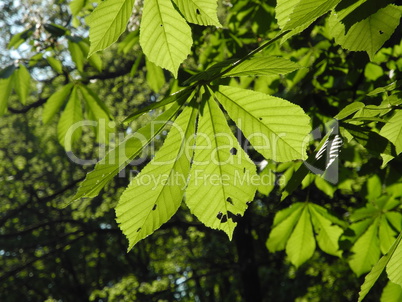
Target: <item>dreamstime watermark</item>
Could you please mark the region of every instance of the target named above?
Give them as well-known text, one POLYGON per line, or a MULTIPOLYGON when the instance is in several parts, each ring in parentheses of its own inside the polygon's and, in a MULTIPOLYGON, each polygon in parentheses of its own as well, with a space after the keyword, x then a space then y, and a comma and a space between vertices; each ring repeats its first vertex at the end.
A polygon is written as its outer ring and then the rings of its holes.
MULTIPOLYGON (((71 146, 75 132, 84 127, 96 127, 97 136, 115 144, 115 148, 109 147, 113 144, 100 144, 98 150, 98 158, 84 159, 79 157, 72 151, 66 152, 72 162, 82 165, 102 164, 107 165, 117 165, 123 169, 119 177, 126 177, 124 167, 129 165, 137 167, 152 158, 152 166, 173 165, 179 158, 186 157, 196 168, 201 170, 212 163, 217 166, 230 165, 242 165, 251 150, 255 150, 261 154, 269 154, 274 158, 283 148, 283 141, 287 136, 286 132, 265 134, 259 132, 248 134, 246 140, 239 130, 237 137, 230 133, 218 133, 213 135, 199 131, 193 135, 189 135, 176 122, 168 122, 166 126, 170 127, 169 138, 171 151, 164 151, 163 155, 157 155, 157 149, 154 138, 158 138, 164 132, 160 131, 166 123, 159 121, 153 121, 144 129, 135 132, 117 133, 106 129, 114 128, 116 123, 101 119, 97 121, 80 121, 71 126, 66 133, 64 145, 71 146), (193 157, 194 153, 202 155, 193 157), (242 148, 246 152, 240 152, 242 148)), ((329 133, 327 141, 313 160, 303 161, 306 166, 312 173, 321 175, 329 182, 336 183, 338 179, 337 155, 333 147, 338 136, 338 122, 334 120, 323 129, 317 128, 306 137, 301 145, 300 155, 304 153, 307 148, 314 141, 321 139, 329 133)), ((229 176, 212 174, 202 183, 219 184, 224 185, 228 180, 223 179, 229 176)), ((157 179, 142 179, 143 183, 158 183, 170 181, 176 181, 174 176, 167 177, 162 175, 157 179)), ((256 181, 249 179, 249 183, 254 184, 262 181, 259 177, 256 181)), ((237 125, 241 128, 241 121, 238 121, 237 125)), ((179 183, 187 184, 186 179, 179 183)), ((239 178, 236 183, 242 184, 239 178)))

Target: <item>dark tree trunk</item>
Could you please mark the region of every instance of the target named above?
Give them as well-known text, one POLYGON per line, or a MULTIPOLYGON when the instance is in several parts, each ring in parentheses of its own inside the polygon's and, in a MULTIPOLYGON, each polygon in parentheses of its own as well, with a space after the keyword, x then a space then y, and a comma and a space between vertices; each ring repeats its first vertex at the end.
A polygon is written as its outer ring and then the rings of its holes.
POLYGON ((262 302, 261 293, 260 282, 257 265, 255 261, 254 246, 253 238, 251 232, 249 217, 246 212, 244 217, 240 220, 237 226, 235 231, 234 238, 238 253, 239 271, 243 288, 244 302, 262 302))

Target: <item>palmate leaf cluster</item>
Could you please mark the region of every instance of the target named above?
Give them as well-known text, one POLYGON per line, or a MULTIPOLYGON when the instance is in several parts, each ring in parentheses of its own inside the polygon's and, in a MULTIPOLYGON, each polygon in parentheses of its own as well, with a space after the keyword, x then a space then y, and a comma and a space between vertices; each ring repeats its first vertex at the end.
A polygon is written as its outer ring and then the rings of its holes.
MULTIPOLYGON (((162 135, 166 137, 156 153, 126 187, 115 208, 117 223, 129 242, 129 250, 170 220, 184 204, 204 226, 224 231, 230 240, 249 206, 259 196, 273 194, 282 195, 283 205, 274 214, 273 222, 265 245, 270 252, 285 251, 290 263, 298 268, 312 258, 318 249, 326 254, 346 260, 352 271, 358 276, 370 272, 362 285, 359 300, 363 299, 385 269, 390 282, 383 291, 383 301, 401 294, 402 278, 400 267, 402 260, 401 177, 393 181, 373 175, 354 174, 357 180, 345 176, 353 167, 341 166, 335 180, 331 172, 342 157, 342 141, 356 159, 364 152, 381 160, 382 171, 399 159, 402 149, 401 73, 386 86, 365 87, 366 94, 354 94, 347 103, 339 98, 331 99, 331 90, 343 76, 346 82, 360 81, 365 76, 374 82, 384 74, 377 68, 395 54, 382 49, 400 24, 402 8, 392 1, 335 1, 308 0, 278 1, 273 10, 278 27, 246 51, 244 46, 248 33, 225 28, 225 23, 218 20, 218 2, 213 0, 197 1, 144 0, 139 29, 125 34, 135 4, 135 0, 105 0, 94 7, 85 1, 74 0, 70 5, 76 23, 91 10, 85 20, 89 27, 89 38, 75 36, 69 28, 52 23, 44 24, 44 32, 55 40, 65 36, 67 50, 76 71, 57 90, 49 94, 43 108, 42 119, 46 125, 61 111, 57 127, 58 140, 67 152, 72 152, 82 136, 81 127, 73 128, 88 120, 94 121, 97 144, 106 144, 117 128, 132 123, 127 135, 106 154, 84 178, 71 202, 97 197, 110 182, 136 159, 162 135), (148 85, 161 100, 127 113, 122 125, 116 125, 109 109, 89 84, 105 68, 99 52, 113 46, 123 36, 117 47, 120 54, 129 55, 133 49, 140 52, 131 63, 130 74, 134 75, 144 64, 148 85), (306 197, 304 201, 293 195, 300 186, 304 191, 314 187, 332 199, 340 191, 350 193, 363 190, 362 197, 343 218, 329 205, 306 197), (292 101, 301 82, 310 76, 314 89, 328 96, 328 107, 344 107, 326 115, 292 101), (341 54, 347 56, 363 50, 372 62, 366 65, 363 75, 347 74, 348 68, 330 66, 337 60, 328 40, 346 50, 341 54), (312 34, 323 36, 315 49, 301 48, 296 55, 288 56, 286 52, 293 41, 317 23, 322 25, 312 34), (199 26, 208 26, 205 32, 213 33, 207 41, 192 39, 199 26), (313 127, 327 123, 329 130, 319 137, 314 136, 313 127), (286 88, 285 92, 273 95, 273 88, 280 80, 286 88), (145 114, 157 114, 150 123, 136 124, 145 114), (193 52, 192 47, 202 49, 192 55, 200 61, 193 65, 186 60, 193 52), (250 151, 268 164, 266 168, 256 165, 250 151), (172 84, 166 88, 165 80, 171 78, 169 72, 173 74, 172 84), (264 176, 269 176, 270 185, 263 183, 264 176), (181 70, 188 74, 183 81, 180 77, 181 70), (197 63, 202 71, 193 71, 197 63)), ((32 84, 29 70, 36 60, 12 64, 1 71, 0 114, 5 114, 13 91, 22 104, 26 104, 32 84)), ((40 54, 56 74, 69 73, 68 69, 61 63, 62 53, 53 45, 40 54)), ((15 36, 8 47, 16 48, 36 34, 30 28, 15 36)), ((240 7, 240 12, 249 17, 256 12, 240 7)), ((399 59, 390 69, 397 73, 402 64, 399 59)), ((402 54, 400 42, 394 51, 402 54)), ((354 160, 344 160, 353 166, 354 160)), ((236 21, 228 25, 236 28, 236 21)))

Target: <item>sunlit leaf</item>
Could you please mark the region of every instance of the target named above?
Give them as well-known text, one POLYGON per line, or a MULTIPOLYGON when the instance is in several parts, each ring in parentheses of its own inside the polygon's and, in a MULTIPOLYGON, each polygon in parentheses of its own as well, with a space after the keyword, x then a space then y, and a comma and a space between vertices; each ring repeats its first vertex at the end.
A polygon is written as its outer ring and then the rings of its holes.
POLYGON ((310 203, 309 208, 315 232, 317 234, 316 237, 317 242, 320 249, 329 254, 340 257, 342 253, 339 249, 338 241, 340 236, 343 232, 342 228, 336 225, 333 225, 331 220, 326 219, 326 217, 321 215, 317 208, 321 208, 321 212, 323 210, 320 206, 310 203))
MULTIPOLYGON (((125 30, 133 9, 134 0, 106 0, 101 2, 86 20, 90 28, 89 38, 91 43, 90 47, 89 56, 98 51, 105 49, 115 42, 125 30)), ((146 13, 144 10, 144 16, 146 13)))
POLYGON ((326 13, 338 4, 342 0, 299 0, 296 6, 292 9, 292 13, 288 16, 288 20, 282 30, 294 29, 298 27, 306 24, 310 24, 314 21, 319 17, 326 13))
POLYGON ((178 209, 182 201, 187 182, 188 175, 190 170, 190 162, 192 155, 192 146, 188 144, 189 140, 193 138, 195 131, 195 123, 197 112, 196 108, 187 106, 174 122, 163 145, 149 164, 134 178, 122 195, 116 208, 117 222, 129 241, 129 250, 140 240, 151 234, 163 224, 169 220, 178 209))
POLYGON ((349 116, 358 111, 362 108, 364 107, 364 103, 360 102, 354 102, 348 105, 339 112, 334 118, 340 120, 344 119, 349 116))
POLYGON ((288 240, 290 236, 293 231, 296 224, 300 217, 301 213, 303 209, 303 203, 295 203, 289 207, 276 213, 274 220, 273 227, 269 235, 269 237, 266 243, 269 251, 274 252, 279 251, 285 249, 288 240))
POLYGON ((397 284, 394 283, 389 281, 383 290, 381 297, 380 302, 398 302, 402 301, 402 287, 397 284))
POLYGON ((313 228, 310 215, 307 204, 305 204, 300 217, 286 245, 286 252, 288 257, 292 264, 298 267, 312 257, 316 247, 316 243, 314 237, 313 228))
POLYGON ((6 112, 7 108, 8 100, 14 85, 13 76, 10 76, 10 77, 3 79, 4 78, 0 78, 0 116, 4 114, 6 112))
POLYGON ((279 57, 268 56, 266 57, 253 57, 250 59, 241 63, 224 75, 224 77, 229 76, 266 76, 271 75, 286 74, 301 68, 301 66, 289 60, 279 57))
POLYGON ((398 237, 396 241, 397 246, 386 267, 386 271, 389 279, 390 279, 390 281, 401 286, 402 286, 402 242, 401 238, 402 232, 398 237))
POLYGON ((26 67, 22 64, 20 64, 18 69, 15 72, 15 90, 18 96, 20 101, 22 104, 26 104, 27 99, 30 87, 30 81, 31 79, 30 74, 26 67))
POLYGON ((65 108, 60 117, 59 122, 57 127, 58 139, 60 143, 64 147, 66 151, 71 151, 73 143, 77 141, 81 137, 82 129, 77 123, 83 119, 82 112, 82 105, 77 92, 77 87, 74 87, 72 91, 69 99, 65 108))
POLYGON ((87 174, 85 180, 81 183, 77 193, 73 198, 72 201, 78 200, 82 198, 92 198, 97 196, 101 190, 108 182, 131 162, 136 156, 140 155, 142 150, 150 143, 155 136, 159 134, 169 121, 174 120, 174 117, 187 97, 183 98, 178 98, 176 103, 173 103, 171 107, 154 120, 138 130, 134 133, 127 136, 116 148, 111 150, 104 158, 97 163, 93 171, 87 174))
POLYGON ((79 88, 84 99, 86 103, 96 122, 96 134, 97 142, 103 144, 107 144, 109 141, 109 134, 113 133, 115 124, 114 122, 111 122, 110 113, 101 106, 100 103, 103 104, 95 94, 85 86, 81 85, 80 84, 79 88))
POLYGON ((247 203, 253 200, 256 188, 252 181, 256 176, 256 167, 241 147, 230 129, 222 112, 213 98, 205 93, 203 98, 204 104, 198 124, 195 153, 192 165, 189 184, 186 193, 186 202, 192 213, 203 223, 211 228, 223 230, 231 240, 234 229, 247 208, 247 203))
POLYGON ((44 108, 42 116, 42 120, 44 124, 48 123, 50 120, 57 112, 64 103, 66 99, 69 95, 72 89, 74 84, 72 83, 68 83, 68 84, 64 86, 49 97, 44 106, 44 108))
POLYGON ((170 0, 144 0, 143 14, 140 26, 140 43, 144 53, 148 58, 153 63, 172 72, 177 79, 178 66, 186 59, 190 51, 192 43, 191 30, 189 26, 176 10, 170 0))
POLYGON ((379 227, 379 231, 380 247, 382 253, 384 254, 387 252, 394 242, 397 234, 392 227, 388 222, 385 215, 381 217, 381 222, 379 227))
POLYGON ((362 275, 363 273, 368 272, 371 268, 378 260, 380 256, 380 246, 378 236, 378 220, 374 220, 372 224, 368 228, 359 238, 355 243, 351 249, 351 251, 353 254, 350 260, 349 259, 349 264, 354 273, 358 276, 362 275))
POLYGON ((224 86, 220 86, 215 90, 215 95, 228 113, 230 117, 243 132, 254 148, 267 159, 272 159, 280 162, 306 158, 305 144, 305 140, 311 130, 309 117, 303 111, 300 107, 283 99, 257 92, 233 87, 224 86))
POLYGON ((63 67, 61 62, 53 57, 48 56, 46 59, 51 67, 58 73, 62 73, 63 71, 62 69, 63 67))
MULTIPOLYGON (((354 23, 349 28, 345 28, 344 19, 336 13, 332 14, 329 19, 329 24, 332 34, 335 38, 336 43, 340 44, 343 48, 354 51, 366 51, 368 54, 371 60, 373 60, 375 54, 381 47, 391 36, 400 22, 401 15, 401 11, 396 5, 389 5, 384 8, 380 9, 365 19, 354 23)), ((356 17, 360 17, 357 14, 356 17)))
POLYGON ((369 273, 365 276, 365 280, 363 284, 361 285, 361 289, 359 293, 359 297, 358 302, 361 302, 370 290, 380 276, 384 269, 387 265, 394 254, 397 247, 400 243, 402 238, 402 233, 401 233, 390 249, 386 255, 382 256, 380 260, 375 264, 369 273))
POLYGON ((187 21, 193 23, 201 25, 213 25, 218 27, 222 27, 217 17, 217 9, 218 7, 217 0, 174 0, 180 11, 183 14, 187 21))
POLYGON ((163 72, 163 70, 158 66, 157 66, 153 63, 147 59, 146 60, 146 70, 147 68, 146 78, 147 82, 150 87, 154 92, 158 93, 164 84, 165 82, 165 78, 163 72))
POLYGON ((398 110, 392 118, 384 125, 380 131, 380 135, 386 138, 394 144, 396 149, 396 153, 399 154, 402 152, 402 129, 401 124, 402 126, 402 110, 398 110))
POLYGON ((81 48, 79 47, 78 43, 77 43, 70 40, 68 42, 68 48, 70 52, 71 56, 72 59, 76 66, 78 71, 83 72, 84 64, 85 57, 83 52, 81 48))
POLYGON ((78 15, 82 8, 85 6, 86 0, 74 0, 70 2, 69 6, 71 11, 74 16, 78 15))

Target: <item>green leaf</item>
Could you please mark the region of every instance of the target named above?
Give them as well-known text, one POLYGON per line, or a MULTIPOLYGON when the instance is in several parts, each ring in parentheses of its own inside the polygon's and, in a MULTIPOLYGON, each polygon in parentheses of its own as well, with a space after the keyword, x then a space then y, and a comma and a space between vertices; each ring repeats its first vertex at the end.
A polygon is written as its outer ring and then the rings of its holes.
POLYGON ((288 20, 282 30, 291 30, 303 25, 307 24, 311 24, 313 22, 319 17, 326 13, 337 5, 342 0, 300 0, 297 4, 293 9, 291 14, 287 16, 288 20))
POLYGON ((85 179, 80 185, 78 191, 71 201, 75 201, 84 198, 93 198, 97 196, 101 190, 109 181, 132 161, 136 156, 140 155, 141 151, 150 143, 155 136, 159 134, 169 121, 172 120, 187 98, 188 97, 177 98, 175 103, 167 110, 159 116, 153 121, 147 124, 134 133, 127 136, 116 148, 112 150, 101 160, 97 163, 93 171, 87 174, 85 179))
POLYGON ((375 174, 369 178, 368 179, 366 183, 367 190, 366 199, 371 202, 373 202, 377 200, 382 194, 383 189, 382 187, 382 183, 380 177, 377 175, 375 174))
POLYGON ((381 297, 380 301, 383 302, 398 302, 402 301, 402 287, 397 284, 390 282, 388 282, 383 291, 381 297))
POLYGON ((163 70, 158 66, 146 59, 146 71, 147 69, 146 78, 147 82, 150 87, 154 92, 158 93, 163 86, 165 82, 165 78, 163 72, 163 70))
POLYGON ((145 113, 150 111, 167 105, 175 101, 179 98, 185 98, 189 97, 191 93, 191 89, 184 89, 182 90, 177 92, 162 99, 161 101, 150 104, 150 105, 143 108, 135 111, 131 114, 121 123, 126 124, 127 124, 132 121, 137 117, 145 113))
POLYGON ((258 192, 266 196, 268 196, 275 186, 276 176, 271 169, 267 167, 268 168, 263 169, 259 175, 260 180, 259 184, 257 188, 258 192))
POLYGON ((373 60, 375 54, 391 36, 399 24, 401 16, 401 11, 396 5, 388 5, 387 7, 380 9, 365 19, 355 23, 347 30, 341 16, 336 13, 332 14, 329 19, 329 25, 332 34, 335 38, 336 43, 340 44, 344 48, 353 51, 365 51, 369 54, 370 60, 373 60))
POLYGON ((224 77, 231 76, 265 76, 282 74, 286 74, 301 68, 301 66, 289 60, 285 59, 281 57, 268 56, 266 57, 253 57, 250 59, 243 62, 229 71, 229 72, 224 75, 224 77))
POLYGON ((62 63, 58 60, 52 57, 47 57, 46 59, 51 67, 56 71, 56 72, 61 74, 63 72, 62 67, 62 63))
POLYGON ((196 108, 192 107, 186 107, 173 124, 171 129, 163 145, 152 160, 131 182, 122 195, 116 208, 117 223, 129 241, 129 250, 140 240, 151 234, 163 224, 168 221, 179 208, 184 194, 190 169, 190 161, 192 157, 192 147, 188 142, 194 137, 197 112, 196 108))
POLYGON ((85 6, 86 0, 74 0, 70 2, 69 6, 73 16, 77 16, 83 7, 85 6))
POLYGON ((350 267, 357 276, 359 276, 366 272, 370 270, 373 265, 376 264, 380 256, 380 246, 378 236, 378 228, 379 220, 375 219, 362 236, 356 241, 351 250, 353 254, 349 262, 350 267))
POLYGON ((11 76, 7 78, 0 78, 0 116, 1 116, 6 112, 7 108, 8 100, 14 85, 14 81, 13 76, 11 76))
POLYGON ((43 25, 44 29, 52 35, 52 36, 59 37, 63 36, 66 32, 68 30, 64 27, 53 23, 47 23, 43 25))
POLYGON ((369 130, 364 127, 355 125, 348 123, 343 123, 342 125, 353 137, 357 142, 365 148, 369 150, 373 154, 380 155, 382 153, 391 155, 396 156, 395 152, 395 148, 393 144, 383 137, 376 132, 369 130))
POLYGON ((277 0, 277 3, 275 9, 275 17, 277 20, 279 27, 283 29, 289 21, 289 17, 290 17, 294 9, 301 0, 277 0))
MULTIPOLYGON (((115 42, 125 30, 133 9, 134 0, 106 0, 101 2, 86 20, 90 28, 89 36, 91 44, 88 56, 90 57, 95 52, 105 49, 115 42)), ((143 19, 145 16, 145 9, 143 13, 143 19)))
POLYGON ((68 83, 68 84, 64 86, 49 97, 44 106, 44 108, 42 116, 42 120, 44 124, 48 123, 52 117, 53 117, 63 104, 68 95, 69 95, 74 84, 72 83, 68 83))
POLYGON ((13 36, 10 40, 7 46, 8 49, 12 49, 12 48, 16 49, 25 41, 31 36, 35 29, 35 26, 33 26, 13 36))
POLYGON ((28 95, 30 86, 30 78, 31 80, 30 74, 27 69, 23 64, 20 64, 19 68, 15 71, 15 90, 18 96, 21 103, 25 105, 27 100, 28 95))
POLYGON ((133 50, 134 45, 136 45, 139 41, 139 31, 138 29, 129 33, 125 37, 122 41, 118 43, 118 53, 122 53, 126 54, 133 50))
POLYGON ((369 273, 365 276, 365 280, 361 287, 361 289, 359 293, 359 297, 358 302, 361 302, 375 283, 389 262, 402 238, 402 233, 401 233, 390 249, 387 254, 382 257, 381 258, 373 267, 369 273))
POLYGON ((67 152, 72 150, 72 146, 74 142, 78 141, 81 136, 82 128, 75 124, 83 120, 82 111, 82 106, 77 93, 77 87, 75 86, 72 91, 70 97, 64 110, 61 115, 57 128, 58 135, 58 139, 60 143, 64 147, 67 152))
POLYGON ((368 96, 372 96, 389 91, 392 91, 401 86, 402 86, 402 80, 397 80, 399 81, 395 81, 390 84, 383 87, 379 87, 375 89, 366 95, 368 96))
POLYGON ((349 116, 358 111, 364 107, 364 103, 360 102, 354 102, 348 105, 339 112, 334 118, 338 120, 340 120, 344 119, 349 116))
MULTIPOLYGON (((80 85, 80 88, 83 94, 84 98, 89 99, 91 99, 91 102, 95 102, 100 108, 108 117, 111 120, 113 120, 113 117, 110 112, 108 108, 104 103, 92 89, 85 85, 80 85)), ((98 109, 97 109, 95 110, 100 110, 98 109)))
POLYGON ((385 215, 387 219, 392 226, 394 228, 398 231, 400 231, 402 228, 402 215, 401 213, 393 212, 386 212, 385 215))
POLYGON ((83 85, 80 85, 79 88, 83 97, 91 112, 97 124, 96 128, 97 128, 96 134, 97 142, 101 144, 107 144, 109 141, 109 134, 114 132, 115 122, 108 123, 110 122, 110 113, 106 110, 104 105, 94 93, 87 87, 83 85))
POLYGON ((238 220, 244 214, 248 202, 252 201, 257 187, 253 182, 257 175, 255 166, 241 147, 231 131, 222 112, 213 98, 208 93, 204 93, 203 104, 197 130, 195 153, 192 165, 189 184, 186 193, 186 203, 193 214, 208 227, 223 230, 231 240, 233 232, 238 220))
POLYGON ((78 71, 81 72, 83 72, 84 62, 85 58, 84 54, 82 50, 77 43, 71 40, 68 40, 68 48, 70 52, 72 59, 76 66, 78 71))
POLYGON ((286 252, 288 256, 291 263, 298 267, 312 257, 316 247, 316 243, 314 238, 313 227, 311 221, 310 214, 308 210, 308 205, 307 203, 303 206, 303 210, 299 219, 287 243, 286 248, 286 252))
POLYGON ((186 19, 189 22, 200 25, 213 25, 218 27, 222 27, 217 17, 217 10, 218 6, 217 4, 217 0, 174 0, 175 4, 176 4, 180 11, 186 19))
POLYGON ((215 95, 228 113, 230 117, 243 132, 246 137, 251 143, 255 149, 267 159, 272 159, 279 162, 306 158, 306 150, 305 140, 311 130, 309 117, 303 111, 300 107, 283 99, 257 92, 233 87, 223 86, 219 86, 215 92, 215 95))
POLYGON ((388 222, 385 216, 383 214, 380 219, 381 219, 381 222, 379 226, 379 234, 380 248, 382 253, 385 254, 389 249, 392 245, 395 240, 397 234, 388 222))
POLYGON ((300 217, 304 204, 302 203, 295 203, 289 207, 276 213, 274 220, 273 227, 269 235, 266 245, 270 252, 274 252, 284 250, 287 242, 290 236, 293 231, 296 224, 300 217))
POLYGON ((179 65, 184 61, 190 52, 192 43, 191 30, 189 26, 176 10, 170 0, 146 0, 144 3, 143 14, 140 29, 140 43, 144 53, 148 58, 153 63, 172 72, 176 78, 179 65))
POLYGON ((182 83, 183 86, 186 86, 190 84, 198 81, 199 82, 205 82, 209 83, 210 82, 214 79, 218 78, 220 74, 222 74, 223 70, 227 70, 234 63, 238 61, 238 59, 229 59, 217 63, 210 66, 205 70, 201 72, 195 74, 182 83))
MULTIPOLYGON (((102 71, 103 67, 103 62, 101 58, 98 54, 94 53, 88 58, 88 61, 90 64, 92 66, 98 70, 98 71, 102 71)), ((80 48, 84 57, 85 57, 88 55, 89 51, 89 46, 86 38, 82 40, 77 43, 80 48)))
POLYGON ((313 207, 315 212, 319 213, 319 215, 323 217, 327 220, 331 221, 332 224, 338 225, 342 227, 342 228, 346 228, 348 225, 348 223, 343 220, 340 219, 332 214, 331 214, 329 210, 323 207, 319 206, 315 204, 312 204, 313 207))
POLYGON ((337 4, 336 3, 341 1, 339 0, 333 0, 329 1, 321 0, 278 0, 277 5, 275 9, 275 15, 279 25, 283 32, 291 28, 291 32, 287 33, 282 39, 282 43, 291 37, 303 31, 307 28, 319 17, 324 14, 337 4))
POLYGON ((398 237, 396 241, 397 246, 390 259, 386 267, 386 271, 389 279, 390 279, 390 281, 401 286, 402 286, 402 242, 401 238, 402 232, 398 237))
POLYGON ((323 251, 331 255, 340 257, 342 253, 339 249, 338 241, 343 231, 341 227, 332 224, 332 221, 321 215, 317 208, 321 208, 321 211, 326 210, 321 207, 317 205, 310 203, 309 206, 309 210, 311 215, 312 221, 316 235, 316 239, 319 247, 323 251))
POLYGON ((328 196, 332 198, 333 198, 334 194, 337 189, 337 188, 327 181, 321 177, 319 176, 317 176, 314 182, 317 188, 328 196))
POLYGON ((392 118, 384 125, 380 131, 380 135, 386 138, 393 143, 396 149, 396 153, 399 154, 402 152, 402 126, 401 128, 402 122, 402 110, 398 110, 392 118))

